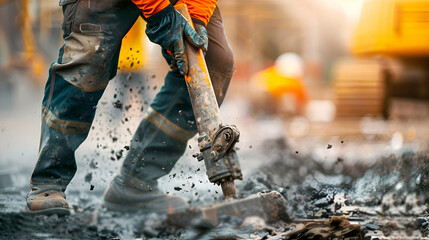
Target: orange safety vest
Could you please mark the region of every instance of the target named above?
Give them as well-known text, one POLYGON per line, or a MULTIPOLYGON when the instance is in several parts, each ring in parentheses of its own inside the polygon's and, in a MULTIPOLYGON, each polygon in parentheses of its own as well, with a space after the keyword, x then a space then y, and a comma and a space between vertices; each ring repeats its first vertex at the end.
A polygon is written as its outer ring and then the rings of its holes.
MULTIPOLYGON (((215 8, 216 8, 217 0, 182 0, 186 3, 191 17, 197 19, 201 21, 206 25, 207 25, 212 15, 215 8)), ((166 7, 170 4, 170 0, 132 0, 136 5, 138 7, 142 10, 143 15, 148 18, 166 7)))

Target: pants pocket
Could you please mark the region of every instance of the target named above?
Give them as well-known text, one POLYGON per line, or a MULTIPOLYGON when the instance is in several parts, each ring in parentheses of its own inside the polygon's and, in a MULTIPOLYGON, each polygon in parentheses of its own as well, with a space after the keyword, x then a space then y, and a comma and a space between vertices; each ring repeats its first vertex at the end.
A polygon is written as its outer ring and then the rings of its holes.
POLYGON ((76 12, 79 2, 78 0, 60 0, 59 5, 62 6, 63 14, 63 22, 62 26, 63 34, 63 38, 67 37, 71 33, 76 13, 76 12))

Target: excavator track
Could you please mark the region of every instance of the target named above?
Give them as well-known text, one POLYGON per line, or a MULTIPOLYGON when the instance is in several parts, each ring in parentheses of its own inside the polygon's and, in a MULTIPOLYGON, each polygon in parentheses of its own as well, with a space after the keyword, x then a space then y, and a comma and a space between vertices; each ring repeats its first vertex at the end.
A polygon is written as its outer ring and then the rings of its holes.
POLYGON ((368 59, 351 59, 341 61, 334 67, 334 87, 336 110, 337 117, 358 117, 368 115, 377 116, 382 114, 385 95, 385 89, 384 76, 381 65, 376 60, 368 59))

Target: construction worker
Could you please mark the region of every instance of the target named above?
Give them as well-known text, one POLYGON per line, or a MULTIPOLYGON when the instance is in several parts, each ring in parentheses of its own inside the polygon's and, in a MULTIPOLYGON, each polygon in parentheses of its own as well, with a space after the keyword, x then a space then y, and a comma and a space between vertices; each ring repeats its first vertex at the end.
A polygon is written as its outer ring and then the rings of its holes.
POLYGON ((30 212, 45 214, 69 214, 70 210, 64 192, 76 172, 75 151, 87 136, 95 113, 95 107, 109 81, 116 73, 118 56, 122 38, 141 14, 146 20, 146 34, 151 41, 161 46, 163 55, 172 68, 165 77, 165 83, 151 104, 131 141, 130 150, 125 158, 119 173, 112 181, 104 195, 104 205, 109 209, 137 211, 136 210, 164 213, 169 209, 178 209, 186 207, 186 201, 178 196, 163 194, 157 187, 157 179, 169 173, 186 148, 188 140, 196 134, 197 130, 191 104, 184 77, 188 70, 186 53, 183 42, 185 41, 206 51, 205 57, 218 102, 222 103, 234 69, 232 51, 225 36, 221 14, 215 0, 186 0, 196 30, 194 30, 174 8, 175 1, 161 0, 105 0, 101 1, 79 0, 60 0, 64 15, 63 27, 65 44, 60 48, 58 60, 51 65, 42 104, 42 125, 40 147, 37 163, 31 177, 31 189, 27 196, 27 207, 30 212))
POLYGON ((308 100, 307 92, 303 78, 303 63, 301 57, 294 53, 284 53, 277 58, 274 65, 257 73, 252 77, 250 87, 252 106, 257 110, 262 109, 265 111, 270 111, 275 114, 303 114, 305 110, 305 106, 308 100))

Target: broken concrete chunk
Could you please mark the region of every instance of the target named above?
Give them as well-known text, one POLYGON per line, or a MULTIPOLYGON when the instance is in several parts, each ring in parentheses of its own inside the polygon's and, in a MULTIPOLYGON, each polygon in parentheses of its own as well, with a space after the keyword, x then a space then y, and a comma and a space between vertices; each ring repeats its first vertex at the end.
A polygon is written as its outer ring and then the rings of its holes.
POLYGON ((202 218, 207 220, 211 223, 216 226, 219 224, 219 218, 222 216, 233 216, 245 219, 246 217, 255 216, 259 217, 268 223, 276 222, 280 220, 288 220, 288 215, 286 212, 286 202, 282 195, 274 190, 270 192, 262 192, 255 194, 243 199, 227 199, 223 202, 214 204, 206 207, 194 208, 190 208, 185 211, 176 212, 168 214, 167 221, 170 225, 181 227, 186 227, 190 225, 193 219, 198 218, 202 218))

